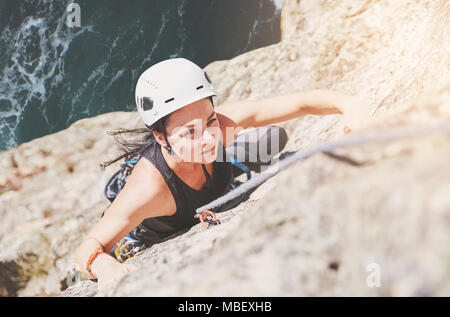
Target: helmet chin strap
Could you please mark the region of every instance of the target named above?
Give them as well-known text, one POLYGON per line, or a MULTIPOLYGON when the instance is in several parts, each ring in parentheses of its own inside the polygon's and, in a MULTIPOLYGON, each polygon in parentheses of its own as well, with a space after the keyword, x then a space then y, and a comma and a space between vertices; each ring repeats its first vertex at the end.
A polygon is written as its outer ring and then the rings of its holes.
POLYGON ((166 133, 165 127, 163 122, 161 122, 162 124, 163 130, 163 134, 165 141, 167 145, 165 148, 169 154, 169 155, 173 156, 177 155, 176 154, 170 145, 167 138, 166 133))

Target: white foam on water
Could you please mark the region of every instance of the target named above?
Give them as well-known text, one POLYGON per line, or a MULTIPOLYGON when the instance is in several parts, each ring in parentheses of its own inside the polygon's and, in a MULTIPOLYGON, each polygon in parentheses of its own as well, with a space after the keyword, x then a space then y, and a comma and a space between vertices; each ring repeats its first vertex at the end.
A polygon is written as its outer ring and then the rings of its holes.
MULTIPOLYGON (((20 26, 12 31, 8 25, 0 36, 0 41, 8 44, 3 56, 9 56, 10 60, 0 72, 0 99, 6 100, 11 106, 6 109, 0 109, 0 130, 3 143, 8 148, 17 145, 15 133, 23 113, 33 99, 37 98, 42 106, 38 109, 44 114, 45 110, 45 104, 52 90, 64 80, 64 63, 63 58, 72 40, 81 34, 90 30, 90 26, 84 26, 76 32, 69 31, 65 23, 65 8, 59 8, 62 16, 55 16, 54 12, 59 12, 53 5, 65 5, 56 3, 52 1, 42 0, 35 6, 41 8, 31 16, 26 17, 20 26), (50 25, 53 23, 49 19, 57 20, 56 27, 50 25)), ((46 119, 45 115, 41 116, 46 119)))
POLYGON ((245 48, 241 49, 239 53, 240 54, 244 52, 248 51, 251 46, 252 42, 256 36, 258 28, 262 23, 270 23, 279 16, 282 6, 284 0, 271 0, 277 8, 273 16, 265 20, 261 19, 261 14, 263 7, 263 2, 261 1, 259 2, 258 17, 254 22, 253 25, 252 30, 248 35, 248 39, 245 48))
MULTIPOLYGON (((161 25, 157 35, 156 40, 155 40, 151 50, 147 56, 141 63, 140 69, 144 69, 144 65, 146 65, 146 63, 151 61, 151 57, 154 52, 158 47, 158 44, 165 28, 167 27, 169 21, 168 19, 169 11, 166 12, 162 14, 161 25)), ((137 81, 137 79, 134 75, 134 71, 133 73, 133 80, 135 77, 137 81)))

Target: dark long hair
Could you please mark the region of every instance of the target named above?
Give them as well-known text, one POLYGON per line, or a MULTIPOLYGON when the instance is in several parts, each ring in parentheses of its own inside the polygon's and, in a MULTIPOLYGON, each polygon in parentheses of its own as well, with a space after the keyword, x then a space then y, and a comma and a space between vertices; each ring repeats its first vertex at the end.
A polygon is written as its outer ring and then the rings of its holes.
MULTIPOLYGON (((123 153, 117 157, 109 161, 101 163, 100 166, 103 170, 108 166, 124 158, 126 161, 140 156, 156 141, 153 132, 154 130, 160 133, 164 134, 166 133, 165 128, 167 121, 170 116, 170 114, 163 117, 150 126, 146 125, 146 128, 127 129, 123 128, 114 131, 110 131, 106 134, 112 135, 120 147, 123 153), (132 135, 132 138, 128 137, 132 135)), ((211 95, 209 98, 214 109, 213 97, 211 95)))

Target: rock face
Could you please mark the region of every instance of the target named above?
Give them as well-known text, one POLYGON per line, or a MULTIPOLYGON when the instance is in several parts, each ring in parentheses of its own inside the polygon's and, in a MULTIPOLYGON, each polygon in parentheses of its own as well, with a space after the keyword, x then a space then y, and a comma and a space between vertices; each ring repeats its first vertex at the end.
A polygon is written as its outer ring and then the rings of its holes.
MULTIPOLYGON (((299 163, 262 184, 248 200, 232 210, 218 214, 222 224, 207 231, 199 224, 183 234, 147 249, 128 261, 142 267, 124 278, 105 295, 114 296, 421 296, 450 296, 450 252, 448 248, 450 223, 450 133, 436 133, 386 144, 373 144, 335 151, 338 157, 317 155, 299 163)), ((378 131, 401 125, 432 124, 450 119, 449 35, 450 3, 444 0, 398 1, 303 1, 285 0, 282 15, 282 42, 256 50, 226 61, 217 61, 205 67, 218 92, 217 104, 235 100, 262 98, 309 89, 326 88, 357 96, 370 105, 375 121, 366 129, 378 131)), ((118 168, 117 164, 103 172, 97 165, 115 156, 118 150, 105 132, 120 127, 135 128, 141 124, 136 113, 111 113, 77 122, 68 129, 0 153, 0 291, 2 295, 29 295, 92 296, 96 294, 96 284, 90 281, 82 281, 59 293, 70 284, 71 256, 85 234, 108 205, 102 191, 107 179, 118 168)), ((291 137, 284 151, 302 151, 335 138, 339 116, 307 116, 280 123, 291 137)))
POLYGON ((114 157, 116 153, 110 136, 106 135, 106 131, 139 123, 139 118, 133 113, 108 113, 92 119, 80 120, 67 129, 55 134, 43 137, 6 151, 0 152, 0 217, 0 290, 2 295, 19 295, 30 296, 40 294, 56 294, 65 284, 71 268, 70 256, 76 249, 82 236, 99 218, 102 212, 109 204, 103 195, 103 188, 108 178, 118 167, 118 163, 103 172, 98 164, 114 157))

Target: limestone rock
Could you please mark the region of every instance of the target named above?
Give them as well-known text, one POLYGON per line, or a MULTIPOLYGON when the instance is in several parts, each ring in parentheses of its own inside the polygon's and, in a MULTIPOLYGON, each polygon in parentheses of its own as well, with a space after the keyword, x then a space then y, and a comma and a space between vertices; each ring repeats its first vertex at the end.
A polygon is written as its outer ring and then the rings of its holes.
MULTIPOLYGON (((140 269, 129 274, 105 294, 97 294, 95 282, 84 281, 66 290, 60 296, 295 296, 447 296, 450 292, 448 281, 450 277, 450 253, 448 249, 450 220, 450 168, 447 163, 450 156, 450 135, 448 129, 446 134, 432 134, 385 144, 370 144, 355 148, 336 151, 339 155, 360 163, 356 166, 320 154, 297 164, 267 181, 252 194, 250 200, 227 212, 218 214, 222 224, 209 230, 197 225, 184 234, 145 250, 126 262, 139 265, 140 269), (380 271, 379 287, 370 279, 374 268, 380 271)), ((416 112, 429 111, 439 114, 428 123, 450 120, 450 86, 434 93, 434 97, 416 104, 407 111, 390 116, 389 122, 413 120, 416 112), (446 109, 443 114, 437 109, 446 109)))

